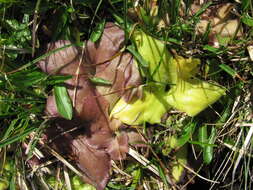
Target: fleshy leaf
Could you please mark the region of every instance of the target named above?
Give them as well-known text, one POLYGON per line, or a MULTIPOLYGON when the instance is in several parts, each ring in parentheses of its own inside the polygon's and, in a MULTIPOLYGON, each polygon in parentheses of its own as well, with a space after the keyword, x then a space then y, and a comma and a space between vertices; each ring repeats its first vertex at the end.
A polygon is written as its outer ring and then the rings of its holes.
POLYGON ((169 74, 168 76, 169 69, 169 65, 172 58, 171 54, 167 51, 165 43, 150 36, 143 32, 138 30, 133 33, 133 37, 132 38, 136 45, 137 49, 139 53, 148 64, 149 62, 149 69, 150 73, 152 76, 153 80, 157 81, 158 82, 168 82, 169 80, 169 74))
MULTIPOLYGON (((95 44, 89 41, 85 53, 85 59, 80 59, 80 53, 76 47, 70 47, 54 52, 54 50, 70 44, 68 41, 59 41, 51 43, 47 45, 47 51, 51 51, 55 53, 50 54, 47 58, 39 62, 39 65, 43 71, 49 73, 50 75, 57 74, 61 76, 71 76, 71 78, 63 82, 66 88, 60 89, 56 86, 55 96, 49 96, 46 107, 46 111, 48 115, 55 118, 51 127, 48 127, 44 134, 44 142, 49 143, 51 147, 69 160, 73 161, 73 165, 77 165, 83 175, 84 181, 95 186, 97 190, 103 190, 109 180, 110 160, 115 158, 115 160, 125 158, 125 155, 128 150, 128 137, 122 134, 119 138, 115 138, 111 128, 112 124, 107 113, 110 102, 102 96, 88 78, 95 77, 99 77, 110 81, 114 81, 102 76, 95 75, 94 68, 86 66, 94 64, 102 62, 116 58, 113 57, 118 51, 124 40, 124 32, 116 26, 112 24, 107 24, 100 40, 95 44), (62 93, 65 99, 69 95, 68 112, 73 101, 73 119, 72 113, 62 114, 59 107, 65 112, 66 110, 62 102, 62 93), (117 146, 113 146, 113 142, 117 142, 117 146), (60 114, 64 116, 66 119, 61 118, 60 114), (69 131, 74 128, 78 130, 69 131)), ((138 68, 132 67, 132 57, 129 53, 124 62, 124 66, 120 75, 124 80, 119 80, 118 87, 126 85, 135 84, 134 81, 139 81, 138 76, 133 75, 134 70, 138 70, 138 68)), ((114 64, 117 69, 118 64, 119 57, 114 64)), ((96 67, 96 75, 98 71, 96 67)), ((115 73, 115 69, 112 71, 115 73)))
POLYGON ((200 61, 201 60, 192 58, 186 59, 180 56, 178 56, 174 58, 169 65, 169 72, 167 73, 169 76, 170 80, 169 82, 173 84, 178 84, 176 83, 180 80, 187 80, 195 76, 198 71, 198 68, 197 68, 200 63, 200 61))
POLYGON ((95 77, 100 78, 102 78, 108 81, 112 84, 111 86, 99 85, 101 86, 96 86, 96 88, 101 95, 105 95, 105 99, 109 102, 110 102, 110 108, 112 108, 120 97, 124 98, 127 102, 128 102, 135 97, 137 97, 140 90, 139 91, 137 87, 142 83, 140 74, 137 66, 134 61, 133 56, 129 53, 123 53, 111 60, 103 64, 98 65, 96 68, 96 73, 95 77))
POLYGON ((190 116, 194 116, 218 100, 221 96, 225 94, 225 89, 213 84, 196 79, 193 78, 198 70, 197 66, 201 63, 198 59, 191 59, 193 58, 185 59, 179 56, 170 61, 169 68, 167 74, 169 82, 173 83, 169 92, 165 92, 162 85, 158 86, 154 84, 150 84, 148 88, 144 88, 144 96, 142 99, 138 99, 132 102, 127 103, 122 99, 116 104, 111 113, 111 117, 118 119, 124 123, 131 125, 139 125, 145 122, 148 122, 152 124, 160 122, 161 118, 166 111, 172 107, 176 108, 176 109, 186 113, 190 116), (151 91, 150 85, 154 85, 151 91))
POLYGON ((117 119, 119 119, 124 123, 128 124, 129 125, 139 125, 145 122, 147 122, 152 124, 156 123, 160 123, 162 117, 170 107, 166 101, 165 96, 166 98, 165 93, 163 87, 154 84, 150 85, 149 86, 144 88, 143 93, 143 97, 142 99, 138 99, 129 103, 127 103, 121 98, 114 107, 111 113, 111 116, 117 119))
POLYGON ((69 159, 73 161, 79 168, 83 175, 82 178, 86 182, 95 186, 97 190, 103 190, 105 187, 109 179, 110 161, 110 157, 102 148, 98 149, 95 145, 91 146, 89 141, 87 138, 88 135, 92 136, 93 135, 84 131, 89 128, 89 124, 78 121, 74 118, 73 120, 56 119, 52 126, 46 129, 45 133, 46 135, 46 143, 50 143, 49 145, 59 153, 59 154, 64 155, 69 159), (64 131, 68 131, 77 126, 81 126, 79 130, 73 131, 62 135, 58 135, 64 131))
POLYGON ((218 86, 202 81, 200 81, 196 79, 188 81, 183 81, 177 85, 178 86, 172 88, 168 94, 167 98, 167 102, 175 108, 181 111, 185 112, 190 116, 194 116, 196 115, 203 110, 216 101, 223 95, 225 94, 225 90, 222 88, 218 86))
POLYGON ((225 94, 225 89, 213 84, 196 79, 190 79, 195 75, 197 71, 197 66, 200 62, 195 59, 185 59, 182 57, 178 57, 172 61, 170 65, 170 73, 172 81, 170 81, 176 84, 176 85, 172 87, 170 91, 167 94, 167 102, 173 107, 181 111, 186 112, 190 116, 194 116, 218 100, 221 96, 225 94))

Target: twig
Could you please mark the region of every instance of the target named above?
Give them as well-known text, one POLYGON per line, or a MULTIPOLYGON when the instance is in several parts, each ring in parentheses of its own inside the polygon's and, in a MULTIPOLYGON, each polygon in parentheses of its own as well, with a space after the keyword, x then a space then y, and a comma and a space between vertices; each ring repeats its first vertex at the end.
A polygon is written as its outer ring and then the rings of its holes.
MULTIPOLYGON (((218 169, 218 170, 215 174, 214 177, 217 176, 216 179, 219 179, 220 177, 223 173, 226 168, 226 172, 227 171, 224 175, 224 179, 225 177, 230 170, 230 168, 233 166, 231 165, 227 170, 226 167, 228 165, 229 161, 231 158, 233 154, 233 152, 231 152, 231 155, 230 153, 229 157, 226 162, 223 168, 222 169, 220 168, 222 167, 224 162, 225 162, 226 159, 225 158, 221 165, 218 169), (220 171, 219 175, 218 173, 219 171, 220 171), (221 169, 221 171, 219 170, 221 169), (216 175, 218 174, 218 176, 216 175)), ((237 141, 236 142, 234 146, 238 146, 237 145, 239 142, 240 138, 242 134, 242 129, 238 135, 237 141)), ((215 184, 212 184, 212 187, 211 185, 210 190, 214 187, 215 184)))
POLYGON ((59 183, 60 179, 60 174, 61 168, 60 167, 60 163, 57 164, 56 175, 56 181, 54 186, 54 190, 58 190, 59 183))
POLYGON ((23 48, 19 48, 7 46, 3 45, 4 46, 0 46, 0 49, 4 51, 7 50, 12 51, 16 51, 20 54, 25 54, 30 53, 32 52, 27 49, 23 48))
POLYGON ((73 98, 73 102, 72 105, 73 103, 73 108, 75 108, 76 100, 77 89, 79 77, 80 72, 80 68, 83 61, 84 54, 86 43, 83 43, 82 51, 80 61, 79 59, 79 64, 76 71, 75 85, 73 98))
POLYGON ((129 148, 129 150, 128 154, 131 156, 148 169, 155 174, 155 175, 160 176, 159 173, 159 171, 157 167, 151 163, 151 162, 141 155, 136 151, 131 148, 129 148))
POLYGON ((146 182, 144 180, 143 185, 144 190, 150 190, 150 189, 146 182))
POLYGON ((45 173, 49 173, 50 175, 51 172, 46 166, 50 165, 56 162, 58 160, 50 160, 44 163, 39 165, 34 165, 36 166, 32 167, 32 171, 27 175, 30 176, 32 177, 37 170, 40 169, 45 173))
POLYGON ((115 168, 116 171, 121 174, 126 176, 131 179, 132 177, 132 176, 128 174, 119 168, 113 160, 111 160, 111 164, 113 168, 115 168))
POLYGON ((224 131, 229 124, 232 119, 233 119, 235 115, 238 111, 239 110, 236 110, 237 107, 240 101, 241 97, 242 96, 238 96, 237 98, 236 96, 236 99, 232 108, 231 113, 232 113, 225 123, 221 128, 220 132, 218 133, 220 134, 224 131))
POLYGON ((223 145, 235 152, 242 153, 244 155, 246 155, 250 157, 253 157, 253 155, 252 155, 247 152, 248 151, 242 148, 240 149, 237 148, 233 145, 231 145, 222 141, 218 139, 219 142, 223 145))
MULTIPOLYGON (((235 173, 238 166, 245 151, 247 151, 248 145, 250 142, 251 138, 253 134, 253 122, 252 124, 242 125, 240 126, 249 126, 250 128, 250 130, 249 130, 243 145, 239 152, 239 154, 235 163, 234 168, 232 174, 232 181, 234 181, 235 173)), ((233 185, 232 183, 232 188, 230 189, 233 189, 233 185)))
MULTIPOLYGON (((185 190, 189 183, 190 184, 191 183, 196 176, 197 175, 193 175, 180 189, 181 190, 185 190)), ((203 165, 203 163, 199 168, 197 172, 197 173, 202 169, 203 165)))
POLYGON ((70 178, 65 164, 64 167, 63 171, 66 185, 67 190, 72 190, 71 185, 70 178))
POLYGON ((48 146, 47 145, 43 145, 49 150, 49 152, 54 156, 65 165, 77 175, 81 177, 84 175, 75 168, 65 159, 55 151, 48 146))
POLYGON ((36 24, 37 26, 37 21, 39 8, 41 1, 42 0, 38 0, 36 4, 35 10, 34 13, 33 23, 32 36, 32 57, 34 57, 35 50, 36 36, 37 27, 36 24))
MULTIPOLYGON (((3 51, 1 53, 3 54, 1 55, 0 56, 2 60, 1 61, 0 72, 2 72, 3 67, 4 69, 5 59, 5 51, 6 47, 4 44, 3 49, 3 51)), ((2 9, 2 14, 1 23, 4 23, 3 21, 5 20, 6 6, 6 4, 4 3, 2 4, 4 5, 2 9)), ((0 26, 0 34, 3 34, 1 33, 2 31, 2 24, 0 26)))
POLYGON ((236 58, 230 60, 233 62, 245 61, 249 61, 250 60, 249 57, 244 57, 246 58, 236 58))
POLYGON ((202 179, 211 183, 215 183, 218 184, 221 182, 217 181, 211 180, 200 175, 192 169, 187 166, 184 164, 180 162, 178 163, 184 167, 184 168, 188 170, 195 175, 202 179))
MULTIPOLYGON (((218 180, 226 167, 229 161, 232 154, 229 155, 229 153, 225 156, 224 160, 223 160, 215 174, 213 179, 216 180, 214 179, 218 180), (224 168, 223 166, 224 164, 224 168)), ((213 188, 215 184, 212 184, 209 190, 213 190, 211 189, 213 188)))
POLYGON ((43 177, 43 174, 39 171, 36 175, 38 178, 41 184, 42 189, 45 190, 50 190, 49 186, 48 185, 45 181, 43 177))
MULTIPOLYGON (((131 148, 129 148, 129 150, 128 154, 131 156, 144 166, 152 172, 159 177, 160 177, 159 171, 157 167, 144 157, 141 155, 136 151, 131 148)), ((171 185, 175 185, 174 184, 171 179, 170 179, 168 175, 166 175, 166 178, 171 185)))
POLYGON ((19 173, 21 172, 17 172, 17 181, 18 185, 21 190, 29 190, 26 183, 25 184, 24 176, 19 173))

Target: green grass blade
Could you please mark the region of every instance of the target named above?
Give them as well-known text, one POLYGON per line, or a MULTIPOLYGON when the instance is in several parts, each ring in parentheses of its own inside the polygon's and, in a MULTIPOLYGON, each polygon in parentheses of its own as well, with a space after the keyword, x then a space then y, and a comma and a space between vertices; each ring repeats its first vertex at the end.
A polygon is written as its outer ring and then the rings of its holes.
POLYGON ((160 165, 157 166, 159 173, 159 175, 161 178, 166 187, 168 188, 169 186, 166 176, 163 170, 160 165))
MULTIPOLYGON (((205 125, 201 126, 200 126, 198 130, 198 139, 200 143, 207 143, 207 126, 205 125)), ((202 144, 199 145, 203 148, 206 147, 202 144)))
POLYGON ((52 75, 53 76, 49 76, 45 82, 46 85, 53 85, 60 84, 66 81, 67 80, 71 79, 72 77, 71 75, 65 76, 66 75, 62 76, 52 75))
POLYGON ((205 45, 204 47, 203 45, 203 49, 213 53, 215 54, 219 54, 220 52, 219 48, 216 48, 209 45, 205 45))
POLYGON ((138 186, 141 176, 141 169, 139 168, 134 171, 132 173, 133 178, 132 183, 129 189, 127 190, 136 190, 138 186))
POLYGON ((202 7, 197 11, 193 17, 195 18, 198 17, 205 12, 208 7, 213 3, 211 0, 210 2, 204 3, 202 7))
POLYGON ((244 14, 241 19, 242 22, 250 27, 253 27, 253 18, 246 14, 244 14))
POLYGON ((132 53, 137 60, 140 64, 140 66, 144 68, 148 68, 149 67, 149 63, 144 59, 143 58, 138 52, 134 46, 132 45, 128 46, 126 49, 131 53, 132 53))
POLYGON ((102 78, 97 77, 94 77, 90 78, 90 81, 95 84, 100 85, 112 85, 112 82, 104 79, 102 78))
MULTIPOLYGON (((214 146, 206 146, 203 151, 203 159, 205 164, 210 164, 213 158, 213 150, 214 146)), ((214 144, 216 138, 217 132, 216 128, 215 127, 214 125, 211 130, 211 133, 208 140, 208 144, 214 144)))
POLYGON ((105 24, 105 20, 104 20, 98 24, 92 32, 90 38, 91 41, 95 43, 95 42, 99 40, 103 33, 105 24))
POLYGON ((11 83, 18 87, 26 87, 31 86, 38 83, 47 77, 47 75, 45 73, 37 71, 27 71, 23 72, 18 72, 13 74, 9 76, 9 79, 11 83))
POLYGON ((16 124, 19 119, 14 119, 14 121, 13 119, 11 123, 5 132, 3 137, 2 140, 5 140, 13 130, 16 124))
POLYGON ((67 89, 65 86, 61 85, 62 86, 54 86, 54 91, 55 99, 57 107, 57 109, 60 115, 66 119, 71 120, 73 115, 73 113, 72 104, 68 94, 67 89))
POLYGON ((198 141, 194 141, 190 140, 188 142, 191 144, 199 145, 200 146, 205 146, 216 147, 218 146, 214 144, 202 143, 198 141))
POLYGON ((20 140, 21 139, 25 137, 29 134, 35 130, 36 130, 36 127, 32 127, 30 128, 29 128, 25 130, 20 134, 14 136, 2 141, 0 141, 0 148, 4 147, 15 142, 20 140))
POLYGON ((237 74, 237 72, 229 66, 225 64, 220 64, 219 67, 233 77, 235 77, 237 74))
POLYGON ((191 121, 193 122, 188 123, 184 128, 180 137, 177 138, 177 145, 176 147, 178 148, 182 146, 186 143, 188 142, 195 130, 195 127, 197 123, 195 121, 191 121))

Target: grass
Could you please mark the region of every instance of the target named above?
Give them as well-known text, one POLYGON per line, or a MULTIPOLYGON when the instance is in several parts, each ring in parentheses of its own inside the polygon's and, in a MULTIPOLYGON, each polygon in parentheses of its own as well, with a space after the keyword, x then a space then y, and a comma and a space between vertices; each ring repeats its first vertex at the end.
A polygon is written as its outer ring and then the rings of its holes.
MULTIPOLYGON (((70 1, 18 1, 14 0, 8 1, 0 0, 0 138, 0 190, 9 189, 19 189, 22 185, 23 189, 58 189, 88 189, 92 187, 82 183, 78 176, 78 171, 64 158, 49 147, 48 152, 50 159, 36 168, 30 168, 28 158, 35 154, 41 157, 48 156, 39 150, 43 130, 51 124, 44 112, 46 99, 56 85, 64 81, 68 77, 58 76, 49 76, 41 72, 36 66, 37 62, 55 52, 41 55, 40 50, 44 44, 53 40, 66 39, 78 44, 87 39, 98 40, 101 32, 101 28, 105 21, 116 21, 115 15, 119 15, 122 20, 122 26, 129 35, 128 26, 131 22, 152 36, 165 42, 172 53, 186 57, 195 57, 201 60, 200 72, 197 77, 210 81, 214 81, 224 86, 227 90, 227 95, 223 97, 217 102, 193 118, 174 110, 169 112, 161 124, 153 126, 148 124, 137 128, 138 132, 145 138, 149 148, 130 149, 128 158, 121 162, 114 162, 112 169, 112 177, 106 189, 179 189, 186 186, 191 189, 201 186, 210 189, 252 189, 252 102, 253 66, 247 48, 252 40, 253 10, 251 0, 233 1, 228 1, 235 5, 233 12, 233 18, 238 18, 243 29, 243 35, 239 38, 232 36, 227 43, 225 38, 220 39, 221 46, 217 48, 208 44, 209 29, 202 35, 195 34, 195 27, 205 10, 224 1, 214 1, 203 5, 201 9, 192 16, 189 11, 192 1, 169 0, 151 1, 102 0, 70 1), (172 147, 170 137, 176 137, 182 145, 187 144, 187 163, 179 160, 178 154, 184 146, 172 147), (173 183, 171 172, 174 165, 184 169, 184 175, 178 184, 173 183), (132 14, 134 9, 138 14, 132 14), (180 7, 184 8, 184 14, 180 7)), ((136 53, 128 37, 125 43, 127 48, 136 53)))

